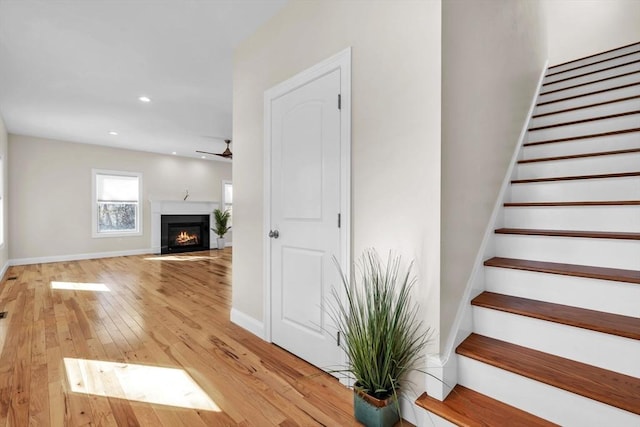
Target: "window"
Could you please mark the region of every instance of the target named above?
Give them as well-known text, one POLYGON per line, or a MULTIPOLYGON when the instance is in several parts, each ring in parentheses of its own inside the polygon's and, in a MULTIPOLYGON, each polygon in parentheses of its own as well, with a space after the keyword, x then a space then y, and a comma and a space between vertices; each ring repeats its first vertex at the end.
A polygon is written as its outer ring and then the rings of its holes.
POLYGON ((228 225, 231 226, 232 222, 232 206, 233 200, 232 181, 223 181, 222 202, 222 211, 227 210, 231 213, 228 225))
POLYGON ((97 170, 93 170, 93 237, 107 237, 133 235, 142 235, 141 223, 142 211, 141 203, 142 174, 138 173, 97 170))

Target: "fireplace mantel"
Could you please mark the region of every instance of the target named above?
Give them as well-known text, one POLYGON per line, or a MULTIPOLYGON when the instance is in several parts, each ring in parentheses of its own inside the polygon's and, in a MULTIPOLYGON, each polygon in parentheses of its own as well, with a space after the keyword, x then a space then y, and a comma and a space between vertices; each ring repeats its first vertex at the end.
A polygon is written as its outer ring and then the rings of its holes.
MULTIPOLYGON (((213 211, 219 207, 220 203, 216 201, 192 201, 170 200, 162 200, 158 201, 151 201, 151 247, 154 253, 160 253, 161 249, 161 215, 197 215, 210 214, 210 224, 214 224, 213 211)), ((216 236, 210 229, 210 247, 216 247, 216 236)))

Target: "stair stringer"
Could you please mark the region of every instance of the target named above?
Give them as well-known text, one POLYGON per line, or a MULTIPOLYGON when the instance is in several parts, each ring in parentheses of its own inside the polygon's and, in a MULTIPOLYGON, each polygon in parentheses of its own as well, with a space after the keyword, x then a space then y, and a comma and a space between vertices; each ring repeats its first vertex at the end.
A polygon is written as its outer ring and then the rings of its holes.
POLYGON ((503 226, 504 203, 510 200, 511 181, 515 178, 517 162, 522 159, 522 148, 526 140, 530 122, 540 94, 548 64, 548 59, 542 69, 528 112, 499 192, 489 220, 468 281, 463 296, 460 301, 454 322, 449 332, 448 339, 443 350, 438 355, 431 355, 427 357, 427 371, 425 388, 428 395, 443 401, 457 383, 458 367, 455 351, 456 347, 473 332, 473 311, 470 303, 473 298, 485 290, 484 260, 493 257, 495 253, 495 229, 503 226))

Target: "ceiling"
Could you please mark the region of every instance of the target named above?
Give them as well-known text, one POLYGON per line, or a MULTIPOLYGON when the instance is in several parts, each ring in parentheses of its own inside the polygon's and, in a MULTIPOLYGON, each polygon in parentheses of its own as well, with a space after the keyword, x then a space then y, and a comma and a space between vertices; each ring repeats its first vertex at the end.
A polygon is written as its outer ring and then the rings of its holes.
MULTIPOLYGON (((195 151, 221 152, 225 149, 224 139, 232 139, 232 57, 234 48, 277 12, 287 0, 110 0, 68 1, 0 0, 0 112, 10 133, 168 154, 175 153, 180 156, 200 157, 195 151), (152 101, 145 104, 138 99, 143 95, 152 101)), ((216 156, 206 156, 212 159, 228 161, 216 156)))

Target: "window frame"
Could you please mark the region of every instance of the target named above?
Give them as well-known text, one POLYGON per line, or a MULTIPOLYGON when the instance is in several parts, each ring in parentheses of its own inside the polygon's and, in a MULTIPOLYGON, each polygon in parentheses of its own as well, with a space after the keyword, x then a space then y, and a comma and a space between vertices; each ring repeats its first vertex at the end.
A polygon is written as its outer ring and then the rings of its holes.
POLYGON ((92 217, 92 238, 126 237, 143 236, 143 205, 142 201, 143 187, 143 177, 141 172, 118 171, 99 169, 92 169, 92 178, 91 182, 92 188, 92 197, 91 201, 92 205, 91 213, 92 217), (97 175, 115 176, 134 177, 138 179, 138 196, 136 216, 136 229, 132 231, 120 231, 98 232, 98 211, 97 188, 97 175))
POLYGON ((227 210, 227 206, 230 205, 231 209, 231 215, 229 219, 229 225, 232 226, 233 199, 230 203, 226 199, 226 186, 228 185, 232 187, 232 192, 233 190, 233 185, 231 180, 222 180, 221 199, 220 208, 223 212, 227 210))

